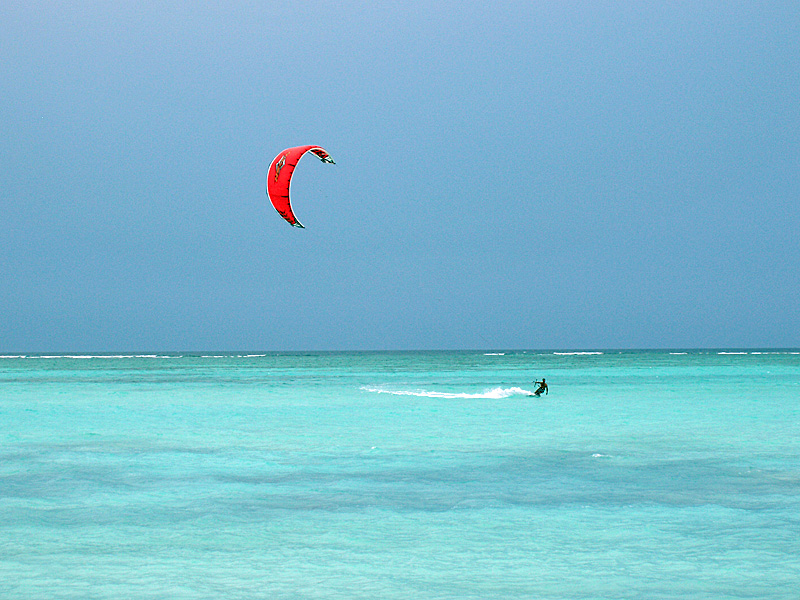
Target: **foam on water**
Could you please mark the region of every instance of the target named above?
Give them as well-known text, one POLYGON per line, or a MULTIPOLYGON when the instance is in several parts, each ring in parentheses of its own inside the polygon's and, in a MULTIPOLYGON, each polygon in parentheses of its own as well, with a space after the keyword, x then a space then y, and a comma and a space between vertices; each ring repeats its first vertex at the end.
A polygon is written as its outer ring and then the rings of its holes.
POLYGON ((463 392, 444 392, 424 390, 401 390, 389 389, 381 387, 375 387, 363 386, 362 390, 373 393, 388 394, 399 396, 411 396, 431 398, 454 399, 502 399, 517 396, 530 396, 534 392, 518 387, 504 388, 498 387, 482 392, 473 393, 463 392))

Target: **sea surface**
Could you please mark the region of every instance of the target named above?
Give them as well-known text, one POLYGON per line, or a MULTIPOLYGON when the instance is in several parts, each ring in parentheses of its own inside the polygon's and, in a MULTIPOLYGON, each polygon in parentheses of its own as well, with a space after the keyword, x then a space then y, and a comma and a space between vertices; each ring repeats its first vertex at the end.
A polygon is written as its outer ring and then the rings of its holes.
POLYGON ((800 351, 629 351, 573 352, 501 351, 452 352, 33 355, 0 357, 0 597, 4 599, 500 599, 796 599, 800 597, 800 351), (544 376, 550 393, 539 398, 528 396, 544 376))

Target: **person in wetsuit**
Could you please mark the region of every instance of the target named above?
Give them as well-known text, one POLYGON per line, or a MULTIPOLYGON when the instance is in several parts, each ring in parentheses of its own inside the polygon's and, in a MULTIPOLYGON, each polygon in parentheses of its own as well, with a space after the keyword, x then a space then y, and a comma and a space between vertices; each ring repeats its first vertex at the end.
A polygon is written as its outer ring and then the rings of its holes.
POLYGON ((538 389, 534 392, 534 396, 539 397, 543 391, 546 395, 549 394, 548 386, 547 385, 544 377, 540 382, 538 381, 533 382, 539 385, 538 389))

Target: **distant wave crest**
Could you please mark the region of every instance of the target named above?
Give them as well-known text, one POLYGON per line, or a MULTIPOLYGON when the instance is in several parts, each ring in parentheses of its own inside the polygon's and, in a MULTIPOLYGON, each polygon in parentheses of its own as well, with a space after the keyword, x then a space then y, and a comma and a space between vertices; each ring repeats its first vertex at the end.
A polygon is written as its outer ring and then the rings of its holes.
POLYGON ((517 387, 505 388, 498 387, 484 392, 476 393, 442 392, 423 390, 395 390, 378 387, 369 387, 365 386, 360 389, 373 393, 389 394, 400 396, 410 396, 449 399, 502 399, 517 396, 525 396, 530 395, 534 392, 517 387))
MULTIPOLYGON (((149 359, 169 359, 184 358, 184 354, 51 354, 16 354, 12 355, 8 354, 0 355, 0 359, 77 359, 132 359, 136 358, 149 359)), ((269 356, 265 354, 203 354, 195 356, 198 358, 255 358, 269 356)))
POLYGON ((34 355, 0 355, 0 359, 5 359, 9 358, 16 359, 45 359, 49 360, 56 359, 120 359, 143 358, 172 359, 170 358, 183 358, 179 355, 136 354, 117 354, 113 355, 109 354, 70 354, 44 355, 36 354, 34 355))

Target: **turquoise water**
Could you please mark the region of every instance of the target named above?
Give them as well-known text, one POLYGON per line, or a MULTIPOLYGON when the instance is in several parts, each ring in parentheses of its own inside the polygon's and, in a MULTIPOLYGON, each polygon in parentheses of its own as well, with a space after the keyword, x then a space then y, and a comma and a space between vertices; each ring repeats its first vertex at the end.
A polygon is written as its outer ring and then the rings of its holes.
POLYGON ((326 353, 204 356, 199 355, 0 357, 0 599, 386 598, 444 599, 797 598, 800 575, 800 352, 724 353, 715 351, 567 353, 529 352, 326 353), (551 393, 538 399, 526 396, 540 377, 547 377, 551 393))

